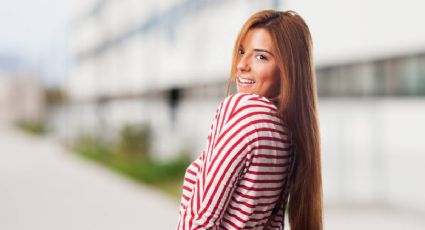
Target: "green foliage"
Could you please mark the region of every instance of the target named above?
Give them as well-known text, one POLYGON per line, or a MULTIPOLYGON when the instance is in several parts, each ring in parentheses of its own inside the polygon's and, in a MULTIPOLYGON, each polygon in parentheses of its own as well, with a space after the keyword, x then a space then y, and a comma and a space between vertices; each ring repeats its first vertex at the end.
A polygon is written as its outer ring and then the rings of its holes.
POLYGON ((22 130, 35 135, 41 135, 46 133, 47 131, 46 125, 43 122, 39 121, 20 121, 15 123, 16 127, 17 127, 22 130))
POLYGON ((163 161, 152 159, 146 152, 150 144, 150 129, 146 126, 125 126, 122 132, 119 140, 117 146, 113 144, 105 144, 98 138, 88 136, 80 137, 73 147, 74 151, 86 158, 100 163, 139 182, 157 187, 173 197, 180 198, 184 174, 187 167, 191 161, 189 154, 181 153, 173 158, 163 161), (140 141, 144 144, 139 145, 136 141, 140 141), (141 141, 144 138, 145 140, 141 141))
POLYGON ((73 150, 83 156, 90 159, 96 160, 102 162, 107 162, 111 154, 112 154, 108 146, 107 146, 101 142, 99 138, 97 138, 87 135, 79 137, 73 146, 73 150))
POLYGON ((134 155, 143 156, 149 155, 150 150, 150 146, 152 133, 150 127, 146 125, 131 125, 129 124, 124 126, 120 133, 120 138, 118 146, 118 149, 121 153, 134 155))

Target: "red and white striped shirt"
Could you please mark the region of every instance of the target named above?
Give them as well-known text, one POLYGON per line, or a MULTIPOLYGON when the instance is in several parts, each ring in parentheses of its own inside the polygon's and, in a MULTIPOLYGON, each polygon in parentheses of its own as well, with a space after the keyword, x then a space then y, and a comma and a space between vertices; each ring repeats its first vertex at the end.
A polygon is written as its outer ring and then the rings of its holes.
MULTIPOLYGON (((290 168, 291 148, 289 131, 285 123, 275 115, 276 107, 268 98, 253 94, 237 93, 225 98, 218 108, 210 129, 207 144, 201 155, 187 167, 184 179, 177 229, 261 229, 268 220, 280 196, 286 197, 285 186, 290 168)), ((286 204, 283 201, 281 207, 269 226, 270 229, 283 229, 284 208, 286 204)))

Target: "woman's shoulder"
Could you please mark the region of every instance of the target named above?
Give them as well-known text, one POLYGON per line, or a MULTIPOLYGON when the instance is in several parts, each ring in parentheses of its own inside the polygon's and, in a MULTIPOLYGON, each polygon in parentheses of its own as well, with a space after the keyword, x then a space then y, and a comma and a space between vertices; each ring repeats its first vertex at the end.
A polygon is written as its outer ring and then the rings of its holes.
POLYGON ((221 103, 220 108, 221 113, 226 120, 231 119, 234 117, 248 117, 260 114, 267 115, 267 114, 271 115, 275 114, 277 109, 275 105, 267 98, 256 94, 242 93, 238 92, 230 95, 225 98, 221 103))
POLYGON ((273 110, 276 110, 276 106, 266 97, 260 95, 247 93, 238 92, 230 95, 223 99, 222 104, 236 109, 244 106, 248 106, 260 108, 269 108, 273 110))

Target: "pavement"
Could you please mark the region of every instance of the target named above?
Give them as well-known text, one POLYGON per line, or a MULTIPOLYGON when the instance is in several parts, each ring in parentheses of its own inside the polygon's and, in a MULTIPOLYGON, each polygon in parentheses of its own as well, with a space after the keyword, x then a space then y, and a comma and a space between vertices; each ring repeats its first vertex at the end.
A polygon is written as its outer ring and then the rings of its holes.
POLYGON ((0 129, 0 229, 5 230, 80 230, 139 229, 175 229, 178 216, 178 202, 172 199, 153 188, 140 185, 97 164, 82 159, 68 151, 51 138, 31 136, 3 125, 0 129))
MULTIPOLYGON (((141 185, 92 162, 86 161, 71 153, 55 140, 49 137, 36 137, 3 125, 0 129, 0 230, 11 230, 72 230, 81 230, 136 229, 140 230, 149 229, 175 229, 178 215, 178 201, 170 198, 154 188, 141 185)), ((325 207, 324 224, 326 230, 382 229, 391 230, 395 229, 414 230, 425 229, 425 218, 420 213, 375 206, 352 208, 351 207, 325 207)))
POLYGON ((392 207, 387 207, 380 205, 375 206, 368 206, 348 207, 346 206, 326 207, 324 211, 324 230, 355 230, 362 229, 379 230, 383 229, 388 230, 425 230, 425 216, 423 213, 413 210, 409 210, 392 207))

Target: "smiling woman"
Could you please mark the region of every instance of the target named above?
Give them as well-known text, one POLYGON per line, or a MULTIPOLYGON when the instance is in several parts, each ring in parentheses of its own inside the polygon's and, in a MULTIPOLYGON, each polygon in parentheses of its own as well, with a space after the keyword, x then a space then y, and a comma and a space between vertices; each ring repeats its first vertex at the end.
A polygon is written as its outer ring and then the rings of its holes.
POLYGON ((313 64, 311 58, 312 43, 309 30, 303 19, 296 12, 267 10, 256 13, 250 17, 241 29, 235 44, 231 71, 228 87, 235 81, 238 92, 225 98, 217 109, 208 135, 206 147, 199 156, 186 170, 184 181, 177 229, 284 229, 285 209, 288 202, 288 213, 291 230, 322 230, 322 197, 320 155, 320 140, 317 111, 317 97, 313 64))

